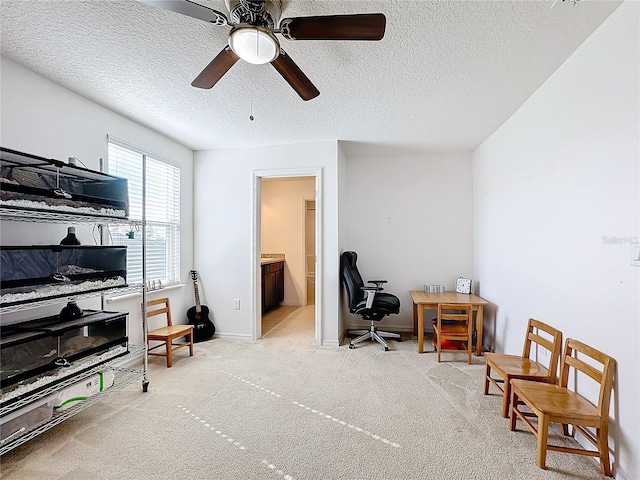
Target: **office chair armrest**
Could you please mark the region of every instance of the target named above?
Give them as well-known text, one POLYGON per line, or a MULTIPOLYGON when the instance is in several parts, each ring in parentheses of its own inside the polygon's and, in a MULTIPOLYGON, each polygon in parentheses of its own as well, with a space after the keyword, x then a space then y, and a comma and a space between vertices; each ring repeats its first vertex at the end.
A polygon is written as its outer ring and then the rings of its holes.
POLYGON ((360 288, 365 291, 383 291, 383 288, 376 286, 364 286, 360 288))
POLYGON ((376 293, 383 290, 381 287, 375 287, 371 286, 367 287, 368 286, 363 286, 362 289, 363 290, 368 293, 367 294, 367 299, 366 308, 368 309, 372 308, 374 299, 376 293))
POLYGON ((387 281, 385 280, 370 280, 366 282, 368 283, 372 283, 376 285, 377 287, 381 287, 381 285, 387 283, 387 281))

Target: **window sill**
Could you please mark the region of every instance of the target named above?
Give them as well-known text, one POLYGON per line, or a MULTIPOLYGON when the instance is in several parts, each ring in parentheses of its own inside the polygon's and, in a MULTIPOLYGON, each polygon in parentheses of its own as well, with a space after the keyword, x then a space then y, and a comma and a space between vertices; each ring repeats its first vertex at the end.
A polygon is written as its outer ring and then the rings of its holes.
MULTIPOLYGON (((128 300, 134 298, 142 298, 142 292, 136 292, 127 294, 110 296, 105 299, 106 304, 114 303, 119 301, 128 300)), ((154 290, 147 290, 147 296, 159 292, 178 289, 187 285, 185 284, 173 284, 154 290)))

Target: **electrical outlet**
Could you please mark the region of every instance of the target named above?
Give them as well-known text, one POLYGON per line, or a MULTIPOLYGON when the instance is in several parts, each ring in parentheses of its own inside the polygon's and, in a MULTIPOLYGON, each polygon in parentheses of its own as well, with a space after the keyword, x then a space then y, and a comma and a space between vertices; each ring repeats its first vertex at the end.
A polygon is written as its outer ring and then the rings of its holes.
POLYGON ((240 310, 240 299, 234 299, 233 302, 233 308, 236 310, 240 310))
POLYGON ((546 348, 541 346, 540 349, 540 351, 541 355, 547 357, 549 353, 549 352, 546 348))
POLYGON ((509 330, 510 328, 510 321, 509 317, 505 317, 505 330, 509 330))

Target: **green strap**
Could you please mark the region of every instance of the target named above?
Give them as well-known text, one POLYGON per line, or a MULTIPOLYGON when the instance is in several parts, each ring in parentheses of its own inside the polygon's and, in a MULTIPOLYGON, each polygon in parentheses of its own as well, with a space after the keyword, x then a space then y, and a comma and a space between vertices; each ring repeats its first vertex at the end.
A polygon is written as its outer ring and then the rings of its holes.
POLYGON ((86 400, 87 397, 76 397, 69 399, 64 402, 57 407, 58 408, 60 408, 72 402, 81 401, 86 400))

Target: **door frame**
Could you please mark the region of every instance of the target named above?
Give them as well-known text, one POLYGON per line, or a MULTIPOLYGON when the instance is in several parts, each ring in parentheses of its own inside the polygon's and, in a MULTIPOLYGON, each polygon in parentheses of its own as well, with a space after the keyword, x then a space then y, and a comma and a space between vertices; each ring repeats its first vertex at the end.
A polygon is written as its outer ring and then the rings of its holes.
MULTIPOLYGON (((302 252, 302 263, 305 269, 304 273, 305 281, 305 287, 303 292, 304 296, 304 305, 308 305, 308 290, 307 286, 308 278, 308 266, 306 254, 306 245, 307 235, 306 231, 307 213, 307 206, 309 202, 314 202, 314 230, 316 222, 315 198, 302 197, 302 210, 301 214, 302 218, 301 224, 303 225, 303 230, 301 250, 302 252)), ((317 256, 317 250, 314 242, 314 263, 316 262, 317 256)), ((317 287, 314 286, 314 299, 317 292, 317 287)), ((318 265, 314 265, 314 283, 315 281, 315 271, 318 265)), ((314 240, 315 242, 315 234, 314 236, 314 240)))
POLYGON ((253 170, 252 187, 253 206, 252 219, 252 256, 254 267, 252 271, 252 285, 253 311, 252 340, 256 340, 262 337, 261 325, 262 317, 261 307, 262 303, 261 280, 261 267, 260 263, 261 253, 261 179, 266 178, 315 177, 315 191, 316 211, 315 222, 316 230, 315 234, 316 266, 316 288, 315 317, 315 345, 322 345, 322 288, 317 287, 322 284, 323 259, 322 252, 322 167, 307 167, 303 168, 258 170, 253 170))

